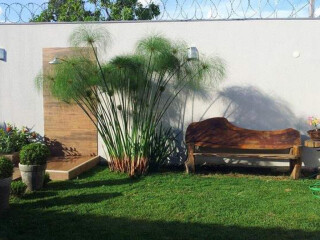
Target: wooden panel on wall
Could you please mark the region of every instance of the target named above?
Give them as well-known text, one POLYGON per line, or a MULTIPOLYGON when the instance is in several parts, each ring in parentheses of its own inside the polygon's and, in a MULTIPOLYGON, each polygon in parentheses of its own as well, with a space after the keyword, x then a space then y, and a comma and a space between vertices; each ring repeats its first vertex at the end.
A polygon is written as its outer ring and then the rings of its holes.
MULTIPOLYGON (((59 101, 51 95, 49 91, 44 86, 43 93, 44 115, 44 132, 47 139, 53 156, 93 156, 97 155, 97 150, 98 146, 97 139, 97 131, 94 125, 88 117, 78 105, 74 104, 67 104, 59 101)), ((48 63, 55 57, 65 58, 63 57, 69 56, 75 52, 71 48, 43 48, 43 72, 49 71, 54 66, 48 63)))

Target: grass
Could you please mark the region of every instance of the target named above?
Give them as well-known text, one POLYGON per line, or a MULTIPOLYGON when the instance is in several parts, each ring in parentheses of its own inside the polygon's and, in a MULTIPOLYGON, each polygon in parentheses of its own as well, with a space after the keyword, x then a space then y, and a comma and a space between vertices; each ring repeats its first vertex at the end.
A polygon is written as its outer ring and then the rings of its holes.
POLYGON ((128 179, 126 175, 110 172, 106 167, 97 167, 92 171, 83 175, 78 179, 70 181, 49 183, 46 189, 32 194, 27 194, 23 199, 11 198, 11 209, 0 218, 0 239, 28 240, 35 239, 75 239, 79 240, 100 239, 253 239, 320 239, 320 201, 312 197, 308 187, 316 180, 301 180, 295 181, 279 176, 274 177, 245 174, 219 173, 187 175, 182 172, 166 172, 155 174, 136 180, 128 179))

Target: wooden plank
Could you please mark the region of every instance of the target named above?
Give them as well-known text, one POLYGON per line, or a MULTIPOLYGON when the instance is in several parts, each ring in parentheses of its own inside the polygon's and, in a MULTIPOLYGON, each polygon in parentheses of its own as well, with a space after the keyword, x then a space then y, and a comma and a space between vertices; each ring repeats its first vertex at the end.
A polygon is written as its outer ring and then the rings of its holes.
MULTIPOLYGON (((67 104, 59 101, 53 97, 44 85, 43 93, 44 111, 44 128, 45 136, 48 141, 49 146, 53 156, 96 156, 98 147, 97 140, 98 136, 96 128, 80 107, 75 104, 67 104)), ((43 48, 43 72, 49 71, 53 71, 53 66, 48 63, 55 57, 64 58, 76 53, 75 48, 43 48)))
POLYGON ((257 158, 274 159, 285 160, 296 159, 298 158, 294 155, 290 154, 245 154, 227 153, 194 153, 194 156, 205 156, 216 157, 235 158, 257 158))
POLYGON ((320 141, 316 141, 309 139, 311 140, 306 140, 304 143, 305 147, 316 148, 320 148, 320 141))
POLYGON ((186 143, 193 143, 197 146, 215 148, 251 149, 285 149, 292 148, 293 145, 301 145, 300 133, 296 130, 289 128, 289 129, 270 131, 262 131, 246 129, 237 127, 228 122, 228 120, 224 118, 212 118, 203 121, 190 124, 187 129, 186 136, 186 143))
POLYGON ((99 163, 99 158, 98 156, 92 157, 87 157, 89 156, 85 157, 72 157, 60 158, 62 157, 55 158, 51 158, 48 162, 47 170, 45 171, 51 176, 49 177, 53 180, 68 180, 76 177, 82 173, 89 170, 94 167, 99 163))

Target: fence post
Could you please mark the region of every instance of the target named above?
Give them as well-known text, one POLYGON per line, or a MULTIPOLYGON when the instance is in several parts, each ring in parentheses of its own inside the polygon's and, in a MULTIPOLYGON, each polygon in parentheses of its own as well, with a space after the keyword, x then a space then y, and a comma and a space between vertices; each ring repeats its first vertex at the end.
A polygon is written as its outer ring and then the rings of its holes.
POLYGON ((309 3, 309 18, 314 18, 315 4, 315 0, 310 0, 309 3))

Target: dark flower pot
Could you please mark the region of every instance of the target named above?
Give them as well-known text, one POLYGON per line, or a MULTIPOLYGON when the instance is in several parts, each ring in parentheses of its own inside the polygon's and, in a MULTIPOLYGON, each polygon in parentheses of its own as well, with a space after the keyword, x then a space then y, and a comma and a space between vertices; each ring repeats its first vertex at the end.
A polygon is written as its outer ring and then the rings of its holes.
POLYGON ((8 209, 9 207, 9 203, 10 189, 12 178, 13 177, 8 177, 10 178, 0 179, 0 212, 1 212, 8 209))
POLYGON ((310 130, 307 132, 312 140, 316 141, 320 141, 320 130, 310 130))
POLYGON ((19 164, 19 167, 21 174, 22 181, 27 185, 27 191, 31 191, 40 190, 43 186, 45 174, 46 167, 47 165, 46 164, 42 165, 25 165, 19 164))

